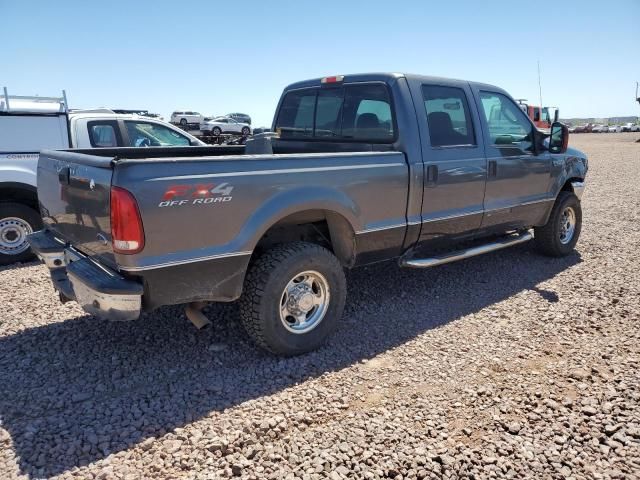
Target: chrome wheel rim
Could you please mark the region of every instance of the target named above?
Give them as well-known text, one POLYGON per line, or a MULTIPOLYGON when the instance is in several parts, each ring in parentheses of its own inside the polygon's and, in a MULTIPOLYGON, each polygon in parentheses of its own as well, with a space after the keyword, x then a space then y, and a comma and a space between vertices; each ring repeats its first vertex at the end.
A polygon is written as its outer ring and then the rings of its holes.
POLYGON ((11 255, 17 255, 26 251, 29 247, 26 237, 33 232, 31 225, 21 218, 15 217, 8 217, 0 219, 0 254, 11 255))
POLYGON ((576 215, 574 209, 571 207, 566 207, 563 211, 561 215, 560 236, 560 242, 563 244, 568 244, 572 239, 574 235, 576 226, 576 215))
POLYGON ((317 271, 306 271, 296 275, 287 283, 280 300, 280 318, 283 325, 289 332, 296 334, 303 334, 312 330, 320 324, 326 313, 328 308, 330 297, 329 285, 325 277, 317 271))

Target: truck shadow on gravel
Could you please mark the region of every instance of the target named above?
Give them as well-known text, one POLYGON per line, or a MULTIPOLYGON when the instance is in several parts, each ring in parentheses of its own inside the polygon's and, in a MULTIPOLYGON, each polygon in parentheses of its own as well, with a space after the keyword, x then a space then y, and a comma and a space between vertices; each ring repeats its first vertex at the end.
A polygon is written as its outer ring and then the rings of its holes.
POLYGON ((401 270, 393 263, 372 266, 348 273, 349 296, 341 327, 322 350, 300 357, 285 360, 268 355, 249 343, 237 320, 236 305, 212 305, 207 312, 214 326, 206 331, 196 331, 185 318, 181 307, 164 308, 134 322, 111 324, 86 315, 26 330, 0 339, 0 413, 2 426, 11 437, 0 439, 3 449, 13 446, 23 474, 39 478, 56 475, 132 447, 150 437, 157 437, 208 415, 248 400, 270 395, 295 384, 346 367, 400 345, 422 333, 499 302, 525 290, 535 290, 547 301, 562 301, 561 296, 537 286, 582 260, 578 253, 559 260, 535 255, 527 245, 430 270, 401 270))

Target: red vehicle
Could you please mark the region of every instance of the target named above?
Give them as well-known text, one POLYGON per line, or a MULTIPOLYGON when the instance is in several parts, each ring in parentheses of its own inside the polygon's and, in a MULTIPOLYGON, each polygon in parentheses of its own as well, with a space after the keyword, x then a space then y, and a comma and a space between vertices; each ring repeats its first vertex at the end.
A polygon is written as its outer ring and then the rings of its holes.
POLYGON ((552 123, 558 120, 559 116, 559 109, 556 107, 544 107, 529 105, 526 99, 519 99, 518 103, 521 108, 539 129, 550 129, 552 123))

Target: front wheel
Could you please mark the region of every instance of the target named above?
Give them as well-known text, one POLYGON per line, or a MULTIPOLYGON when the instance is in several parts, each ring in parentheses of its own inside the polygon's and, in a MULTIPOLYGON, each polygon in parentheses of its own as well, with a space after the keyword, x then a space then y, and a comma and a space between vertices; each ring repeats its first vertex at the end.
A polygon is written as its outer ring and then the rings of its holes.
POLYGON ((243 136, 248 136, 250 133, 250 129, 247 127, 243 127, 241 132, 243 136))
POLYGON ((42 224, 39 213, 32 208, 22 204, 16 203, 0 203, 0 265, 5 265, 30 260, 34 256, 29 247, 26 236, 40 229, 42 224))
POLYGON ((217 136, 221 135, 222 131, 219 127, 214 127, 211 132, 213 134, 211 135, 217 136))
POLYGON ((552 210, 547 223, 543 226, 534 228, 534 239, 536 247, 540 252, 546 255, 558 257, 565 256, 571 253, 574 249, 579 237, 581 231, 582 217, 581 205, 579 200, 572 192, 562 191, 558 196, 552 210))
POLYGON ((185 118, 182 118, 179 123, 180 123, 181 126, 186 127, 188 122, 187 121, 185 118))
POLYGON ((254 262, 247 274, 243 294, 240 300, 240 312, 243 325, 255 343, 259 346, 277 355, 289 356, 301 354, 317 349, 336 328, 343 311, 346 297, 346 281, 343 269, 338 260, 330 251, 318 245, 302 242, 295 242, 274 247, 263 254, 254 262))

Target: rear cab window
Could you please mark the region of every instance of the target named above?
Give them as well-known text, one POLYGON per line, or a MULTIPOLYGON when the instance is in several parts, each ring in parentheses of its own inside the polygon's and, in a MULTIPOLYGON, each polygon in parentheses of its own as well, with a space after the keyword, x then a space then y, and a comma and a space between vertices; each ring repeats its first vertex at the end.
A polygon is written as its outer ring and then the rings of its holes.
POLYGON ((316 87, 291 91, 286 94, 282 102, 276 123, 276 130, 282 139, 289 139, 349 141, 357 141, 378 143, 392 143, 396 137, 396 130, 389 90, 385 84, 378 82, 340 85, 327 87, 316 87))

